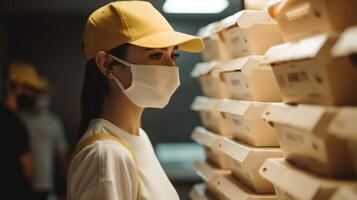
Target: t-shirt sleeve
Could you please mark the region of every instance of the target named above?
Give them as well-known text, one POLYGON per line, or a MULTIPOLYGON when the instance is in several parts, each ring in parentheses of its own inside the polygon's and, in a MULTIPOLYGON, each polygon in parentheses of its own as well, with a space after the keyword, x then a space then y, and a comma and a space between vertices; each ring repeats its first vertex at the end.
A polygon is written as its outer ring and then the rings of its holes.
POLYGON ((93 144, 88 149, 90 150, 85 149, 81 152, 85 156, 80 156, 80 159, 74 159, 70 169, 68 187, 69 190, 67 198, 72 200, 73 199, 85 200, 89 199, 102 200, 137 200, 138 182, 135 162, 128 150, 122 145, 112 141, 101 141, 93 144))
POLYGON ((97 189, 96 199, 108 200, 112 199, 123 200, 137 200, 138 181, 137 176, 136 165, 134 160, 130 152, 123 146, 119 144, 113 143, 108 143, 101 146, 101 158, 102 160, 101 173, 98 190, 97 189))

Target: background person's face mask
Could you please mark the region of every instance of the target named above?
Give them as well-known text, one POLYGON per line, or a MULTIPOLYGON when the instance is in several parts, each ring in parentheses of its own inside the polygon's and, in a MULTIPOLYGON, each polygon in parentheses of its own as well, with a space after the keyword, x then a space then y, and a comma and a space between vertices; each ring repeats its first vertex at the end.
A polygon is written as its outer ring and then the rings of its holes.
POLYGON ((119 62, 131 68, 132 76, 132 82, 129 88, 125 89, 121 82, 114 76, 114 80, 126 96, 135 104, 139 107, 144 108, 161 108, 165 107, 168 103, 171 97, 180 84, 179 72, 178 67, 169 66, 147 65, 138 65, 129 63, 116 57, 111 55, 112 58, 119 62))

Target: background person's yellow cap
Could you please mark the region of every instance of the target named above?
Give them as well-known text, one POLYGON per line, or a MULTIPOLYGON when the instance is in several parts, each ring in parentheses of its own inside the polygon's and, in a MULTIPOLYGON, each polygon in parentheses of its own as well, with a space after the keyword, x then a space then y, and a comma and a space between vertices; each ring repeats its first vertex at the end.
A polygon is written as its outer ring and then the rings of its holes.
POLYGON ((178 45, 179 50, 191 52, 199 52, 203 50, 204 46, 201 38, 194 36, 174 31, 171 26, 158 10, 153 7, 151 3, 143 1, 120 1, 110 3, 96 10, 90 15, 84 30, 83 45, 84 53, 87 59, 93 59, 98 51, 107 51, 126 43, 148 48, 163 48, 178 45))
POLYGON ((24 84, 29 86, 35 89, 42 90, 46 90, 48 86, 40 77, 35 69, 33 65, 29 64, 30 63, 15 62, 15 63, 10 64, 8 80, 12 82, 24 84))

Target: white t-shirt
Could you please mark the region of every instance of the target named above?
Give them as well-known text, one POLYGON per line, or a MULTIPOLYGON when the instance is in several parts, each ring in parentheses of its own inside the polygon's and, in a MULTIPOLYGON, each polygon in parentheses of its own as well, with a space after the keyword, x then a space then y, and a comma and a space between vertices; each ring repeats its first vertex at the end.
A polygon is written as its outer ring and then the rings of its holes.
MULTIPOLYGON (((67 200, 82 200, 87 199, 110 200, 136 200, 136 194, 137 188, 135 162, 133 157, 127 148, 115 141, 108 139, 101 139, 90 144, 84 148, 73 158, 69 168, 67 184, 67 200)), ((139 200, 178 200, 179 196, 162 168, 156 156, 151 143, 146 133, 141 128, 138 136, 126 132, 107 120, 103 119, 96 119, 91 121, 89 128, 81 140, 91 135, 101 133, 109 133, 122 139, 131 149, 136 156, 138 171, 140 179, 140 185, 139 200)))
POLYGON ((34 189, 39 191, 44 190, 50 191, 54 189, 54 163, 55 153, 66 153, 68 148, 67 140, 66 140, 64 131, 62 123, 58 117, 54 114, 47 111, 38 115, 34 115, 30 113, 24 112, 20 112, 19 115, 28 130, 30 138, 30 147, 32 156, 33 168, 34 179, 32 184, 34 189))

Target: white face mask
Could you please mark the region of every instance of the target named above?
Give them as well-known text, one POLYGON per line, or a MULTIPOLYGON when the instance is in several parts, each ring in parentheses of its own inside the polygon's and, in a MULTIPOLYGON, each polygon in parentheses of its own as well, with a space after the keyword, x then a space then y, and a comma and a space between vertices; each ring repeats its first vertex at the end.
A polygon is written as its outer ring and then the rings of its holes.
POLYGON ((171 97, 180 84, 179 72, 178 67, 169 66, 147 65, 138 65, 129 63, 116 57, 111 55, 112 58, 121 63, 131 68, 132 76, 132 82, 129 88, 125 89, 121 82, 114 76, 114 80, 126 96, 135 104, 139 107, 144 108, 161 108, 165 107, 168 103, 171 97))

